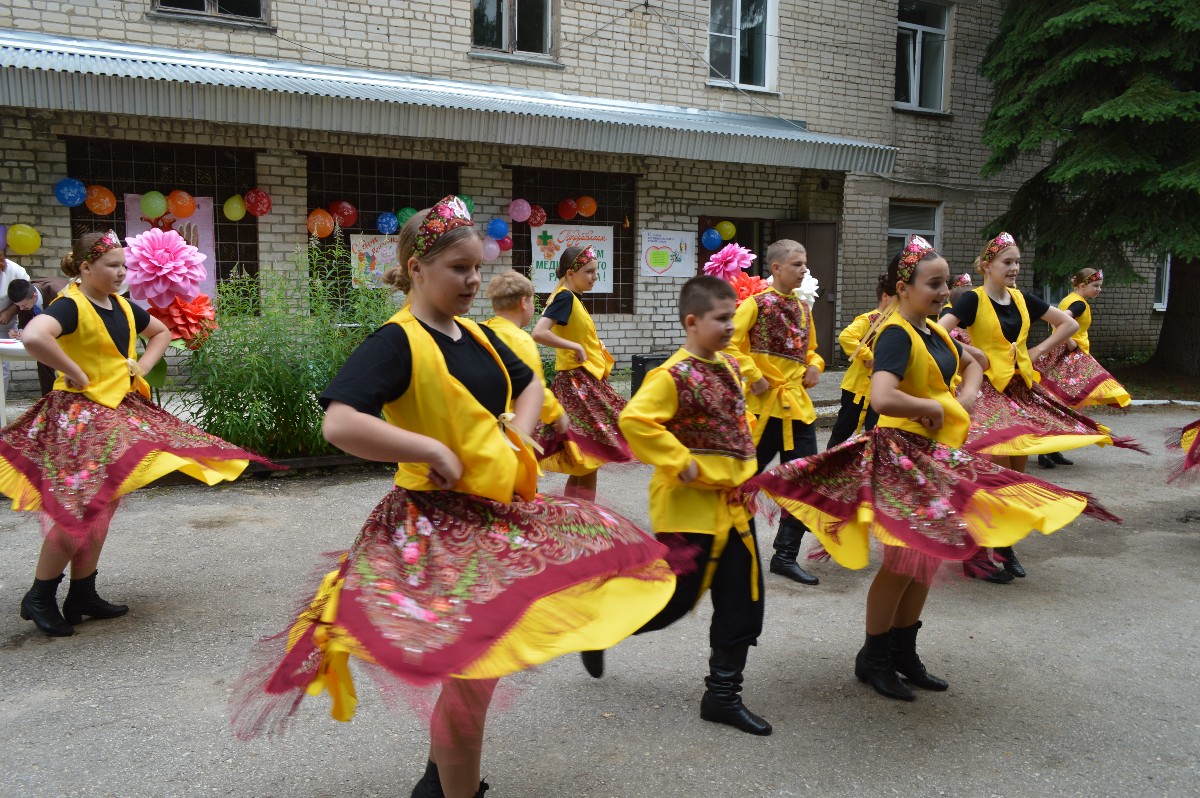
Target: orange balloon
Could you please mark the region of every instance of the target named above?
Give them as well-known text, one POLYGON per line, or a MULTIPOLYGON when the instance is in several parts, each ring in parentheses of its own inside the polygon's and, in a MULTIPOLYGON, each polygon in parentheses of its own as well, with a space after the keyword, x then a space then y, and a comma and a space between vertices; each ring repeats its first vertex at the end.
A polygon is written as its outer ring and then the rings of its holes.
POLYGON ((585 195, 578 198, 576 202, 578 214, 585 217, 590 217, 594 215, 598 208, 596 200, 590 196, 585 195))
POLYGON ((116 208, 116 197, 110 189, 97 185, 87 186, 85 205, 92 213, 102 216, 112 214, 116 208))
POLYGON ((314 234, 320 238, 325 238, 332 234, 334 227, 334 222, 333 218, 329 212, 323 209, 316 209, 309 214, 307 221, 307 226, 310 233, 314 234))
POLYGON ((171 191, 167 198, 167 206, 169 211, 177 218, 186 218, 192 215, 196 209, 196 203, 194 198, 187 192, 180 190, 171 191))

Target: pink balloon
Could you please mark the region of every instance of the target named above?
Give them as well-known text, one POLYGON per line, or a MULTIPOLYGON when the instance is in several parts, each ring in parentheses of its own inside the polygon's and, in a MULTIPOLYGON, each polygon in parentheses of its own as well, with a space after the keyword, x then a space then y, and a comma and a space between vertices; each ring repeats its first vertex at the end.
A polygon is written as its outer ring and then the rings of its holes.
POLYGON ((483 243, 483 256, 485 261, 491 262, 500 256, 500 244, 494 239, 490 238, 486 238, 483 243))
POLYGON ((509 216, 513 222, 524 222, 528 220, 532 209, 530 203, 523 199, 515 199, 510 203, 509 210, 509 216))

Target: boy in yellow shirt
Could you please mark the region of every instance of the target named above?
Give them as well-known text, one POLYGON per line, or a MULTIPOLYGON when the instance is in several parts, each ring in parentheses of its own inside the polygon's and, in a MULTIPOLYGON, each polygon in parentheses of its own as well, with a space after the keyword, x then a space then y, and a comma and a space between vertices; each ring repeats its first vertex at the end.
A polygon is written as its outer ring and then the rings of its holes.
POLYGON ((873 429, 879 416, 869 405, 870 385, 873 363, 873 344, 880 325, 876 323, 893 298, 887 292, 886 275, 881 275, 877 285, 877 308, 857 316, 838 336, 838 343, 851 361, 841 384, 841 405, 827 445, 827 449, 846 441, 861 428, 865 430, 873 429), (875 333, 864 339, 871 331, 872 324, 876 327, 875 333))
MULTIPOLYGON (((653 369, 620 415, 619 428, 638 459, 656 468, 649 487, 651 529, 673 552, 668 558, 677 574, 676 590, 664 609, 637 633, 665 628, 692 610, 706 589, 710 590, 714 609, 710 629, 710 671, 699 711, 703 719, 736 727, 749 734, 770 735, 772 725, 743 706, 740 693, 749 645, 756 645, 763 623, 763 585, 751 512, 739 489, 756 471, 756 454, 736 358, 722 352, 732 335, 737 296, 729 283, 709 275, 690 279, 681 290, 678 313, 687 334, 686 344, 659 368, 653 369)), ((603 652, 584 652, 585 665, 594 677, 603 673, 603 652)))
MULTIPOLYGON (((772 287, 749 297, 738 306, 734 321, 735 329, 728 353, 735 356, 748 387, 747 407, 757 420, 754 438, 757 449, 758 472, 764 470, 778 455, 781 463, 817 453, 816 412, 807 390, 817 385, 825 364, 816 351, 817 343, 811 309, 794 294, 808 272, 806 249, 794 240, 783 239, 770 244, 765 258, 774 280, 772 287)), ((807 527, 784 510, 774 545, 775 553, 770 562, 770 571, 802 584, 817 585, 820 579, 800 567, 796 560, 807 527)))

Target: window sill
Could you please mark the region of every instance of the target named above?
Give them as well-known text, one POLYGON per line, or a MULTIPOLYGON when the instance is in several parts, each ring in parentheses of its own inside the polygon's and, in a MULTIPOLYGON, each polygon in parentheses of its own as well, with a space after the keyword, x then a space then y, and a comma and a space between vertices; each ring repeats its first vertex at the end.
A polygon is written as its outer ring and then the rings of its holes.
POLYGON ((1153 306, 1153 311, 1158 312, 1167 312, 1167 304, 1163 303, 1155 303, 1153 306))
POLYGON ((726 80, 709 78, 706 82, 707 87, 714 88, 763 94, 776 97, 782 97, 781 92, 776 91, 759 86, 739 84, 726 80))
POLYGON ((489 61, 494 61, 559 70, 565 70, 565 65, 553 59, 549 56, 543 56, 535 54, 511 53, 492 51, 473 50, 468 53, 468 58, 489 61))
POLYGON ((955 117, 951 112, 939 111, 898 104, 894 104, 893 109, 895 112, 938 119, 951 120, 955 117))
POLYGON ((206 24, 216 26, 258 31, 273 34, 277 33, 277 27, 268 23, 242 19, 231 19, 195 13, 156 10, 145 12, 145 18, 150 20, 206 24))

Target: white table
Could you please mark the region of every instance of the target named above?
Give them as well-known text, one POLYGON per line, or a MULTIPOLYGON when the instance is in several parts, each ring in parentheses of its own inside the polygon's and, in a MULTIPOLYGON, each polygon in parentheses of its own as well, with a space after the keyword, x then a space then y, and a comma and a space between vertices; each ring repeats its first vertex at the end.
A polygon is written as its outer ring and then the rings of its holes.
MULTIPOLYGON (((27 352, 24 346, 19 340, 9 339, 0 339, 0 361, 36 361, 34 357, 27 352)), ((6 397, 4 380, 0 377, 0 427, 7 426, 8 422, 6 408, 6 397)))

